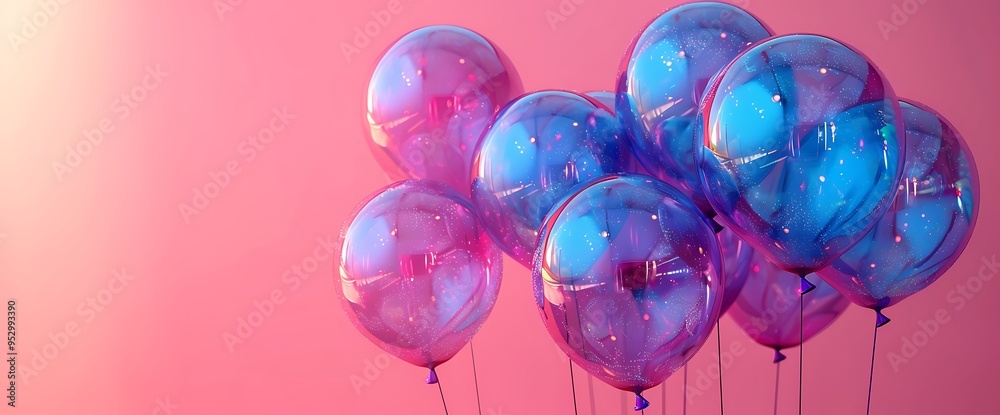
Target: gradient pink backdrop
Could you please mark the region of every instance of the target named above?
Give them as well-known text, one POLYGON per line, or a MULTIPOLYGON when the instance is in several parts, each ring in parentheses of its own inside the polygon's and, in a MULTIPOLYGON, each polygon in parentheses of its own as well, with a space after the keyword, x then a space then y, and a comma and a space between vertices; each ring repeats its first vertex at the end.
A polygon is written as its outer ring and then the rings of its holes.
MULTIPOLYGON (((560 13, 560 0, 486 2, 402 0, 386 27, 348 60, 341 50, 389 1, 294 2, 223 0, 169 2, 6 0, 0 6, 0 120, 0 296, 18 300, 19 413, 208 414, 443 414, 436 388, 422 384, 425 371, 385 357, 350 326, 334 294, 333 264, 316 238, 335 237, 357 201, 387 183, 362 139, 362 99, 368 75, 380 51, 408 30, 435 23, 460 24, 488 36, 513 58, 528 90, 547 88, 588 90, 612 88, 622 51, 643 24, 676 1, 561 0, 568 15, 552 27, 546 13, 560 13), (228 166, 231 180, 198 213, 185 219, 179 208, 228 166), (229 348, 225 337, 272 295, 281 301, 243 341, 229 348), (52 163, 67 163, 67 146, 83 146, 84 133, 103 126, 111 132, 85 156, 57 174, 52 163), (272 124, 275 110, 294 116, 274 120, 274 139, 250 159, 247 139, 272 124), (119 99, 123 93, 146 97, 125 112, 119 99), (111 280, 123 268, 128 278, 124 287, 111 280), (351 383, 367 376, 372 379, 359 390, 351 383), (145 75, 158 67, 163 74, 155 81, 145 75), (383 367, 365 374, 367 360, 383 367)), ((881 331, 872 412, 886 414, 996 413, 1000 367, 995 317, 1000 311, 1000 282, 989 281, 959 310, 950 291, 978 276, 983 263, 998 254, 996 206, 995 122, 1000 58, 993 45, 1000 34, 994 2, 927 0, 886 38, 878 27, 904 0, 744 0, 743 4, 780 33, 811 32, 831 35, 861 48, 881 66, 900 95, 921 101, 945 113, 966 136, 977 158, 983 185, 980 223, 964 256, 937 284, 888 311, 894 322, 881 331), (892 366, 886 353, 899 351, 939 309, 950 317, 906 364, 892 366)), ((572 412, 566 362, 546 334, 534 308, 527 271, 508 259, 500 302, 475 341, 484 415, 568 414, 572 412)), ((806 346, 805 412, 818 414, 864 413, 873 314, 853 306, 843 318, 806 346)), ((755 345, 727 318, 723 320, 723 346, 744 348, 724 373, 726 407, 732 414, 771 414, 774 374, 770 351, 755 345)), ((439 370, 452 415, 475 413, 475 397, 467 349, 439 370)), ((600 383, 590 397, 585 374, 576 372, 581 413, 618 413, 629 397, 600 383)), ((646 393, 654 404, 646 413, 681 413, 681 376, 666 381, 666 403, 657 389, 646 393)), ((797 360, 793 349, 781 376, 782 413, 795 408, 797 360)), ((688 401, 691 414, 718 414, 718 383, 705 379, 703 394, 688 401)), ((711 343, 691 362, 691 388, 715 360, 711 343)))

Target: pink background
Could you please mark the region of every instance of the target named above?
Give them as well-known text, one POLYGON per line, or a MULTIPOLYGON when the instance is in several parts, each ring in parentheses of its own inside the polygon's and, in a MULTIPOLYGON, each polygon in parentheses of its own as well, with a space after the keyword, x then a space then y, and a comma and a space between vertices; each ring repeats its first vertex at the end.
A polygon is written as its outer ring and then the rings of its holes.
MULTIPOLYGON (((367 77, 379 52, 408 30, 435 23, 461 24, 488 36, 514 60, 528 90, 551 88, 587 90, 612 88, 621 55, 636 31, 674 1, 563 0, 566 19, 551 27, 546 12, 559 13, 560 0, 486 2, 401 0, 400 11, 348 62, 341 50, 387 1, 296 2, 220 0, 158 2, 6 0, 0 8, 0 166, 0 297, 18 299, 19 413, 443 414, 436 388, 422 384, 426 371, 385 357, 350 326, 334 296, 334 264, 316 238, 335 237, 357 200, 387 183, 362 139, 362 99, 367 77), (208 183, 210 200, 186 220, 178 205, 189 204, 208 183), (108 131, 99 145, 86 148, 84 133, 102 126, 108 131), (256 327, 233 345, 239 319, 251 317, 256 327), (280 301, 261 322, 254 310, 273 296, 280 301), (247 139, 270 125, 276 130, 269 144, 247 139), (228 165, 230 177, 217 193, 211 183, 228 165), (123 93, 144 99, 125 110, 119 98, 123 93), (87 155, 68 160, 67 146, 79 147, 87 155), (273 111, 284 109, 295 118, 272 121, 273 111), (126 286, 112 279, 124 268, 126 286), (166 76, 146 77, 157 66, 166 76), (72 171, 53 170, 58 161, 72 171), (366 371, 366 361, 382 367, 366 371)), ((926 0, 886 40, 878 26, 904 0, 847 0, 832 2, 789 0, 744 0, 743 4, 779 32, 825 33, 859 47, 881 66, 900 95, 920 100, 947 115, 967 138, 979 161, 983 207, 978 228, 962 259, 935 285, 887 312, 894 320, 880 332, 873 412, 886 414, 995 413, 1000 372, 995 316, 1000 310, 1000 282, 987 281, 996 271, 981 266, 999 251, 992 237, 1000 228, 990 206, 996 206, 995 130, 998 60, 993 44, 1000 35, 994 2, 926 0), (938 314, 949 317, 927 336, 918 323, 938 314), (893 367, 887 354, 905 352, 912 358, 893 367), (965 284, 980 290, 966 298, 950 292, 965 284), (922 347, 903 349, 913 339, 922 347)), ((566 362, 545 332, 534 310, 527 271, 509 260, 499 303, 475 341, 484 415, 572 414, 566 362)), ((805 412, 820 414, 864 413, 873 313, 853 306, 844 317, 806 346, 805 412)), ((727 318, 723 320, 723 347, 743 350, 725 371, 725 406, 733 414, 771 414, 774 374, 770 351, 755 345, 727 318)), ((451 414, 476 413, 468 349, 439 369, 451 414)), ((625 395, 599 383, 590 398, 586 375, 576 372, 581 414, 591 414, 591 398, 601 414, 620 413, 625 395)), ((692 414, 718 413, 718 384, 706 377, 687 407, 692 414)), ((781 375, 782 413, 795 408, 797 352, 793 349, 781 375)), ((715 360, 711 343, 690 364, 692 389, 715 360)), ((668 412, 680 413, 682 384, 679 373, 665 383, 668 412)), ((661 412, 660 389, 653 389, 649 413, 661 412)))

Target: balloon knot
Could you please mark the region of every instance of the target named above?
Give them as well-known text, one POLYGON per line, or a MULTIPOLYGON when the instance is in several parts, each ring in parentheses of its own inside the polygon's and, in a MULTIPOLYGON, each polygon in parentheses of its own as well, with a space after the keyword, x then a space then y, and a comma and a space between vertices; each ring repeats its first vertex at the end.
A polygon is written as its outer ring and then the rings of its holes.
POLYGON ((435 369, 431 368, 428 376, 425 380, 426 384, 436 384, 438 383, 438 379, 435 369))
POLYGON ((816 289, 816 285, 808 281, 805 277, 801 277, 800 284, 800 292, 802 296, 816 289))
POLYGON ((634 411, 641 411, 649 407, 650 403, 649 401, 642 397, 640 393, 636 392, 636 397, 634 411))
POLYGON ((775 349, 774 358, 773 363, 777 364, 785 360, 786 356, 785 355, 781 353, 780 349, 775 349))
POLYGON ((877 315, 876 322, 876 328, 882 327, 883 326, 887 324, 891 321, 888 317, 883 314, 881 310, 875 310, 877 315))

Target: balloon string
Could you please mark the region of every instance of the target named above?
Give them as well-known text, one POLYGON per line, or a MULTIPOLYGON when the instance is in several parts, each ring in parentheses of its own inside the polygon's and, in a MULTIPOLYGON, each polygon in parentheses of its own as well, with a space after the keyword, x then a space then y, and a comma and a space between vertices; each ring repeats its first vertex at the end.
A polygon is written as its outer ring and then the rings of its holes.
POLYGON ((802 403, 803 387, 803 353, 804 345, 803 345, 804 301, 803 294, 800 294, 800 311, 799 315, 800 319, 799 336, 799 408, 799 415, 801 415, 803 402, 802 403))
POLYGON ((444 409, 445 415, 448 415, 448 411, 444 395, 441 381, 438 379, 437 383, 442 402, 444 409))
POLYGON ((596 409, 594 391, 593 380, 593 376, 588 373, 588 383, 589 399, 591 410, 591 415, 596 415, 596 409))
POLYGON ((724 415, 723 380, 723 369, 721 359, 721 320, 716 324, 717 332, 718 361, 719 371, 719 378, 720 400, 720 414, 724 415))
POLYGON ((876 353, 877 337, 877 333, 879 328, 880 327, 876 326, 874 331, 873 340, 871 361, 869 381, 866 414, 870 414, 871 401, 873 380, 874 369, 874 365, 876 353))
POLYGON ((571 360, 569 363, 569 369, 571 381, 571 385, 573 398, 574 414, 578 415, 577 400, 575 384, 575 378, 573 372, 573 365, 571 360))
POLYGON ((687 405, 688 397, 687 399, 688 377, 688 367, 685 363, 683 374, 683 414, 686 415, 687 413, 687 405))
POLYGON ((478 383, 478 377, 476 369, 475 357, 473 343, 471 339, 469 344, 472 361, 472 366, 474 377, 475 391, 476 389, 477 406, 479 415, 482 415, 481 401, 479 388, 478 383))
POLYGON ((661 408, 662 410, 661 415, 666 415, 666 404, 667 400, 666 395, 666 387, 665 383, 661 385, 661 404, 662 402, 661 408))
POLYGON ((774 415, 777 415, 778 411, 778 404, 780 373, 780 366, 781 362, 777 362, 776 365, 775 388, 774 395, 774 406, 773 411, 774 415))

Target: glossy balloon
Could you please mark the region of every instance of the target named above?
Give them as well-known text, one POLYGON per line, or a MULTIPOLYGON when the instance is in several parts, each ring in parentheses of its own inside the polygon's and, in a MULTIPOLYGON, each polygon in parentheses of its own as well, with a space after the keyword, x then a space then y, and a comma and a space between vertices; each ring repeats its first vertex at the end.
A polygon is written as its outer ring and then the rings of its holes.
MULTIPOLYGON (((835 289, 813 274, 805 277, 818 287, 804 296, 800 296, 800 281, 797 275, 784 271, 772 264, 762 255, 755 253, 751 261, 749 277, 734 305, 728 313, 739 326, 753 339, 761 344, 779 351, 782 349, 799 345, 800 327, 800 298, 806 299, 803 305, 801 333, 803 341, 808 341, 835 321, 848 307, 849 301, 835 289)), ((784 358, 776 352, 776 362, 784 358)))
POLYGON ((639 393, 660 383, 694 356, 710 334, 718 318, 721 304, 721 259, 716 236, 708 220, 688 198, 675 189, 651 177, 638 175, 615 175, 597 180, 570 195, 553 210, 544 222, 532 275, 533 285, 543 321, 553 339, 573 361, 595 377, 619 389, 639 393))
POLYGON ((523 91, 519 77, 503 53, 483 37, 471 31, 456 26, 432 26, 413 31, 399 39, 382 55, 368 85, 366 104, 366 132, 369 144, 379 163, 391 179, 400 180, 408 178, 436 180, 450 185, 468 195, 468 177, 475 147, 489 121, 500 108, 523 91))
POLYGON ((647 170, 688 195, 706 214, 715 215, 703 194, 694 156, 695 127, 700 101, 712 78, 740 53, 755 43, 771 36, 769 29, 755 17, 735 6, 712 2, 698 2, 671 8, 651 22, 633 41, 626 53, 620 68, 616 101, 616 110, 638 159, 647 170))
POLYGON ((560 91, 542 91, 523 96, 502 109, 482 139, 473 168, 473 202, 478 210, 490 235, 505 252, 525 266, 530 267, 542 221, 553 205, 576 185, 608 174, 628 172, 634 162, 617 120, 603 105, 581 95, 560 91))
POLYGON ((453 189, 438 182, 410 180, 394 184, 371 196, 355 211, 340 239, 340 277, 336 285, 346 312, 357 329, 382 349, 412 364, 432 369, 454 356, 473 336, 490 314, 499 292, 502 272, 502 253, 489 239, 470 204, 453 189))
POLYGON ((753 249, 730 229, 724 228, 717 234, 719 241, 720 251, 724 261, 723 276, 724 287, 721 313, 725 313, 736 300, 740 293, 746 281, 751 269, 751 261, 754 253, 753 249))
POLYGON ((979 207, 979 179, 971 151, 956 129, 942 116, 925 106, 903 102, 902 108, 907 144, 905 172, 893 207, 859 243, 820 273, 822 277, 858 305, 877 310, 890 306, 930 285, 953 265, 968 243, 977 219, 979 207))
POLYGON ((605 106, 610 112, 614 113, 615 103, 615 95, 613 92, 605 91, 593 91, 584 93, 584 95, 597 101, 605 106))
POLYGON ((773 38, 748 50, 721 73, 705 97, 699 130, 704 132, 697 159, 707 197, 724 224, 777 265, 801 276, 826 266, 861 239, 889 208, 902 172, 905 147, 898 102, 889 84, 875 66, 859 53, 837 41, 815 35, 792 35, 773 38))

